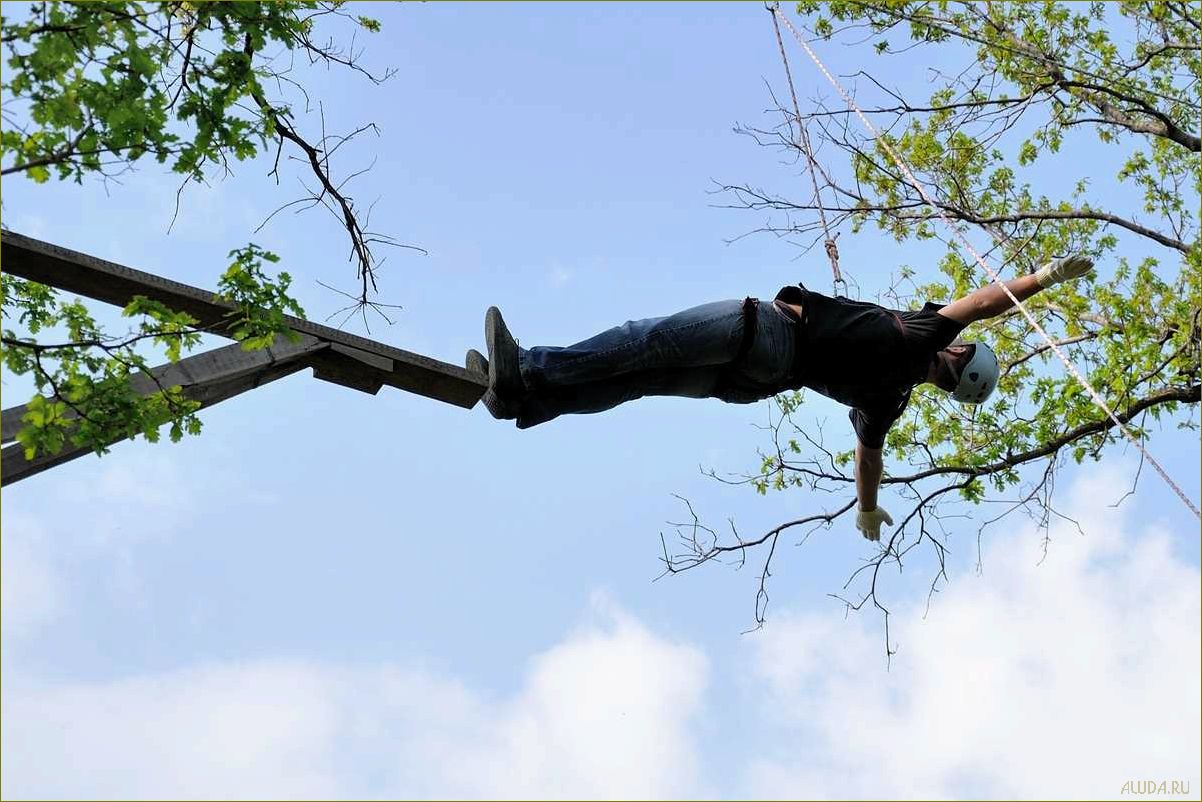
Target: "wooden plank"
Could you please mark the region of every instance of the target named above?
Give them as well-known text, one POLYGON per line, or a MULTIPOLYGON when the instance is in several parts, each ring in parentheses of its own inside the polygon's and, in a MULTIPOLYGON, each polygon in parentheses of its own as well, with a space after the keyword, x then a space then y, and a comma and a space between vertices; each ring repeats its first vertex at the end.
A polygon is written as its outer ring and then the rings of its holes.
MULTIPOLYGON (((214 333, 228 335, 223 320, 232 307, 207 291, 3 229, 0 233, 0 260, 6 273, 53 286, 80 295, 124 307, 137 294, 162 302, 174 310, 188 312, 204 326, 214 326, 214 333)), ((343 354, 326 357, 336 365, 340 378, 358 381, 367 388, 377 382, 465 408, 473 408, 487 387, 487 380, 459 366, 438 361, 382 343, 288 316, 288 324, 293 330, 320 340, 360 351, 380 360, 389 360, 392 366, 386 370, 343 354)))
MULTIPOLYGON (((146 395, 162 387, 179 385, 185 390, 193 386, 228 380, 262 371, 273 365, 303 359, 300 369, 312 365, 316 356, 332 347, 312 337, 304 336, 296 343, 289 342, 254 351, 244 351, 238 343, 187 357, 173 363, 169 363, 152 368, 148 374, 131 375, 130 384, 135 394, 146 395)), ((22 418, 27 410, 27 403, 3 410, 0 420, 0 442, 8 443, 14 439, 17 432, 23 425, 22 418)))
MULTIPOLYGON (((179 385, 184 396, 199 403, 202 409, 311 366, 315 358, 330 350, 331 344, 306 336, 301 343, 289 343, 287 347, 244 351, 238 343, 160 366, 151 371, 152 376, 140 375, 130 379, 136 392, 144 394, 156 391, 160 385, 167 387, 179 385)), ((92 452, 90 448, 69 445, 57 454, 39 454, 32 460, 25 460, 22 444, 14 443, 0 450, 0 485, 8 485, 92 452)), ((3 410, 3 442, 11 441, 19 429, 26 405, 3 410)))

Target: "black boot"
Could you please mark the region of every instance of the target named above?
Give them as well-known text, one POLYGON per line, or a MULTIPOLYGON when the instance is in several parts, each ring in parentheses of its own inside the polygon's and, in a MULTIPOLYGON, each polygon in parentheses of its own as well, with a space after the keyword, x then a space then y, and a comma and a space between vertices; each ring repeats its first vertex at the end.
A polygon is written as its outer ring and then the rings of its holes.
POLYGON ((500 419, 514 419, 526 389, 520 374, 517 344, 507 328, 498 308, 490 307, 486 313, 485 334, 489 354, 487 362, 489 379, 489 389, 482 400, 493 415, 500 419))

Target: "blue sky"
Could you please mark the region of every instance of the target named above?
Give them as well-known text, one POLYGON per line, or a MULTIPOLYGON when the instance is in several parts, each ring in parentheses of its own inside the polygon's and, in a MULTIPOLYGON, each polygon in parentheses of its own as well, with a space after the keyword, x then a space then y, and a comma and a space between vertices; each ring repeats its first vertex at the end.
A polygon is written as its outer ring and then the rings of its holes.
MULTIPOLYGON (((889 579, 901 651, 886 671, 878 617, 847 618, 829 595, 872 549, 847 521, 777 555, 768 627, 751 635, 756 570, 716 566, 656 582, 661 533, 688 514, 673 494, 687 497, 713 526, 733 517, 746 535, 843 500, 730 488, 701 475, 755 470, 772 406, 652 398, 597 416, 566 417, 529 431, 387 388, 375 398, 312 379, 306 371, 203 412, 204 434, 176 445, 120 444, 105 459, 84 458, 3 491, 4 796, 692 796, 719 797, 1114 795, 1126 779, 1182 779, 1199 789, 1199 525, 1146 467, 1136 495, 1112 510, 1135 473, 1136 457, 1117 447, 1103 464, 1065 467, 1059 493, 1088 534, 1058 526, 1042 566, 1039 534, 1021 522, 992 530, 979 576, 972 526, 953 531, 952 584, 923 616, 928 565, 889 579)), ((314 71, 310 91, 334 126, 376 121, 381 135, 346 150, 345 171, 375 163, 355 195, 379 199, 372 226, 429 250, 429 257, 395 250, 382 270, 381 300, 404 305, 392 327, 373 324, 372 337, 451 363, 482 343, 483 310, 496 303, 522 343, 568 344, 617 323, 723 298, 770 295, 794 280, 829 288, 826 259, 769 236, 732 240, 763 218, 716 207, 712 180, 801 189, 804 176, 732 129, 738 123, 769 125, 766 79, 780 89, 780 58, 762 5, 752 4, 373 5, 385 29, 367 40, 366 62, 399 71, 380 88, 336 71, 314 71)), ((243 165, 233 178, 185 192, 180 219, 168 235, 175 181, 149 164, 114 187, 4 183, 4 224, 14 230, 210 289, 229 251, 251 239, 281 255, 310 318, 321 321, 342 303, 315 282, 354 285, 338 223, 317 214, 279 216, 259 235, 250 233, 296 186, 273 187, 266 162, 243 165)), ((840 238, 843 263, 870 296, 887 286, 889 269, 933 254, 868 233, 840 238)), ((1198 501, 1197 435, 1166 428, 1151 450, 1198 501)), ((811 413, 841 447, 852 439, 842 409, 813 400, 811 413)), ((802 100, 832 93, 790 47, 802 100)), ((821 52, 840 75, 862 68, 863 52, 828 44, 821 52)), ((23 402, 24 385, 5 375, 5 405, 23 402)), ((920 89, 926 77, 917 65, 896 82, 920 89)))

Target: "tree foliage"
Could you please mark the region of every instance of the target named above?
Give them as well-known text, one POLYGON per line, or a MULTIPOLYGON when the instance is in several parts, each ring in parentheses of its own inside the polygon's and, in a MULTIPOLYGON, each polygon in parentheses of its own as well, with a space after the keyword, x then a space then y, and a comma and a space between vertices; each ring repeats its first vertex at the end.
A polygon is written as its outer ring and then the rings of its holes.
MULTIPOLYGON (((152 159, 180 176, 181 188, 231 171, 232 164, 275 151, 274 177, 286 148, 317 183, 305 196, 286 205, 324 206, 346 230, 359 281, 358 302, 365 306, 374 287, 372 244, 396 242, 367 230, 368 221, 332 174, 331 156, 347 140, 373 128, 369 124, 343 136, 327 136, 323 117, 320 139, 307 139, 297 118, 308 110, 309 96, 293 71, 295 61, 355 70, 378 84, 389 75, 375 76, 360 65, 353 32, 380 30, 376 19, 346 13, 341 2, 95 2, 69 3, 52 0, 0 18, 0 42, 4 47, 3 118, 0 128, 0 176, 22 175, 34 181, 99 179, 105 181, 152 159)), ((144 298, 135 298, 122 312, 137 322, 126 334, 107 334, 83 302, 60 299, 52 288, 7 275, 3 276, 3 365, 16 375, 29 375, 38 389, 18 435, 27 456, 60 450, 68 441, 103 453, 111 440, 140 434, 155 441, 161 426, 169 423, 171 439, 201 430, 194 403, 182 397, 179 387, 161 387, 146 396, 134 391, 130 378, 150 374, 146 351, 150 345, 172 362, 201 341, 195 320, 144 298)), ((263 348, 287 332, 285 315, 303 313, 288 293, 289 275, 268 276, 262 266, 279 258, 252 243, 231 252, 231 263, 219 281, 219 293, 237 309, 231 332, 248 348, 263 348)))
MULTIPOLYGON (((30 336, 19 338, 8 327, 3 330, 3 366, 16 375, 30 375, 38 388, 24 415, 25 426, 15 434, 28 460, 41 453, 57 453, 69 443, 103 454, 113 441, 140 436, 157 443, 161 426, 169 425, 170 440, 178 441, 184 433, 199 434, 202 425, 195 413, 200 404, 185 397, 180 387, 155 383, 152 393, 140 394, 130 383, 138 375, 153 376, 152 367, 138 346, 151 342, 173 363, 187 350, 199 344, 203 334, 195 317, 143 296, 135 296, 122 310, 123 317, 136 319, 136 326, 120 338, 107 335, 81 300, 60 300, 51 287, 5 275, 0 277, 6 319, 11 315, 30 336), (36 341, 35 336, 54 331, 62 332, 62 342, 36 341)), ((279 337, 296 338, 284 319, 286 311, 303 316, 303 310, 287 293, 291 278, 285 271, 272 280, 263 273, 262 261, 276 261, 278 257, 253 245, 229 253, 233 260, 219 281, 218 298, 234 305, 230 331, 246 350, 267 347, 279 337)))
MULTIPOLYGON (((884 291, 887 306, 950 301, 989 280, 938 219, 940 210, 973 239, 1004 278, 1032 271, 1048 259, 1077 251, 1092 256, 1101 268, 1096 276, 1042 292, 1026 305, 1141 442, 1163 427, 1196 429, 1199 394, 1199 314, 1202 307, 1202 251, 1197 230, 1200 186, 1198 111, 1202 98, 1202 47, 1198 7, 1178 2, 1069 3, 803 1, 796 6, 817 49, 846 42, 866 66, 851 79, 852 91, 882 136, 873 140, 845 106, 813 101, 800 120, 782 105, 778 127, 742 129, 760 144, 789 151, 804 165, 803 124, 821 156, 818 193, 804 198, 743 184, 724 185, 733 206, 771 215, 761 231, 814 243, 820 241, 819 208, 837 231, 881 230, 900 243, 943 242, 937 271, 900 266, 884 291), (887 77, 928 64, 952 65, 924 69, 933 87, 927 97, 910 96, 887 77), (939 207, 930 207, 887 155, 882 139, 900 154, 939 207)), ((1014 310, 965 332, 992 345, 1004 367, 996 396, 982 407, 961 408, 928 384, 917 388, 908 411, 888 435, 885 486, 909 501, 877 558, 857 571, 841 596, 852 608, 881 604, 878 581, 884 566, 896 566, 925 543, 938 560, 933 592, 944 579, 945 518, 988 497, 1005 501, 1003 511, 1026 511, 1045 527, 1054 513, 1054 479, 1065 460, 1096 461, 1114 453, 1120 434, 1022 316, 1014 310)), ((719 537, 695 520, 680 527, 684 548, 664 555, 670 570, 682 570, 728 554, 744 559, 753 545, 768 546, 763 578, 780 535, 830 525, 855 506, 850 451, 830 451, 803 414, 802 394, 778 397, 781 415, 758 471, 739 479, 761 491, 795 489, 836 493, 835 505, 753 537, 719 537)), ((973 506, 981 530, 1005 516, 973 506)), ((765 584, 755 614, 762 622, 765 584)))

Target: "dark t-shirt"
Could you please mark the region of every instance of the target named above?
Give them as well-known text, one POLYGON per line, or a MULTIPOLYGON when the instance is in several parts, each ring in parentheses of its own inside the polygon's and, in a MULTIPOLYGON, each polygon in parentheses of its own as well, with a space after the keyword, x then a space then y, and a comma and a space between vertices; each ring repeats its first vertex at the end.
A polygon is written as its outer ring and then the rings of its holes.
POLYGON ((804 306, 804 347, 798 349, 794 371, 798 383, 852 408, 849 415, 861 444, 873 448, 882 448, 887 432, 909 403, 912 387, 925 380, 932 354, 950 345, 964 326, 937 313, 944 306, 928 302, 918 311, 893 310, 871 303, 829 297, 796 285, 782 288, 776 299, 804 306))

